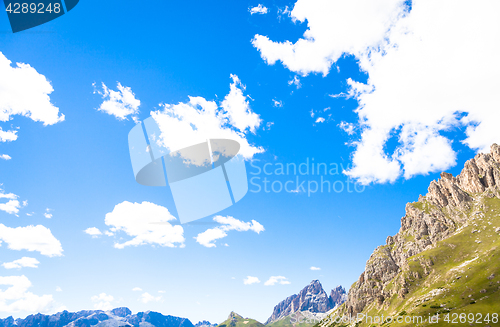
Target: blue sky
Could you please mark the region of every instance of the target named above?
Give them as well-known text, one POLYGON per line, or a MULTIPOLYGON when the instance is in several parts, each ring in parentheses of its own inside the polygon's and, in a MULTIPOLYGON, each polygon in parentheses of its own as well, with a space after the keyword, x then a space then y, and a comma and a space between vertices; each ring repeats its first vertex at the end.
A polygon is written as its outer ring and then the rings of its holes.
MULTIPOLYGON (((83 0, 71 12, 51 22, 13 35, 5 13, 0 14, 0 165, 0 222, 1 256, 0 291, 12 287, 13 297, 0 292, 0 316, 22 317, 29 313, 127 306, 134 312, 146 310, 218 323, 233 311, 265 322, 278 302, 297 292, 314 279, 319 279, 327 291, 340 284, 347 288, 357 279, 374 248, 398 231, 406 202, 416 201, 441 170, 457 174, 464 162, 499 139, 497 94, 500 66, 495 58, 500 42, 495 14, 499 8, 495 1, 478 4, 414 1, 411 9, 402 1, 384 1, 374 5, 369 1, 285 1, 155 2, 149 3, 83 0), (168 107, 176 114, 189 107, 189 96, 212 101, 222 113, 228 108, 240 114, 242 129, 230 122, 220 128, 233 131, 255 151, 247 155, 248 178, 259 177, 256 166, 313 162, 343 167, 339 173, 322 177, 345 187, 347 178, 363 192, 253 192, 254 188, 238 203, 217 214, 237 219, 245 231, 236 230, 236 225, 214 223, 214 215, 204 218, 199 224, 182 225, 182 241, 166 246, 141 231, 140 217, 121 230, 111 230, 127 218, 116 210, 128 202, 138 211, 168 209, 168 215, 178 217, 170 188, 145 187, 135 182, 126 138, 137 120, 144 120, 154 112, 164 116, 168 107), (195 239, 202 232, 221 228, 228 236, 202 244, 195 239), (142 245, 115 247, 138 236, 147 239, 142 245), (241 101, 222 103, 230 94, 241 101), (259 283, 245 284, 249 276, 258 278, 259 283), (273 275, 281 282, 265 285, 273 275), (254 228, 253 220, 265 229, 254 228)), ((298 177, 271 175, 268 180, 284 183, 298 177)), ((180 118, 171 125, 181 141, 192 137, 175 129, 180 118)), ((319 176, 297 176, 312 183, 320 181, 319 176)), ((173 229, 163 235, 168 239, 173 229)))

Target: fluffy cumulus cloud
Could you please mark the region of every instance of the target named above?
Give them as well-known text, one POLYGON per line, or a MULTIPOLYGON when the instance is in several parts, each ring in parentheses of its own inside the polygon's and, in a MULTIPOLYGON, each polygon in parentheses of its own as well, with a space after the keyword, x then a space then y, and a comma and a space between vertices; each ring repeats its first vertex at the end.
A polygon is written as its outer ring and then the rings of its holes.
POLYGON ((135 95, 132 91, 130 87, 123 86, 119 83, 117 83, 117 91, 111 90, 102 82, 102 91, 97 90, 94 82, 94 93, 99 93, 102 97, 104 101, 100 106, 98 110, 113 116, 120 120, 127 120, 130 115, 135 121, 137 116, 136 116, 139 112, 140 100, 136 99, 135 95))
POLYGON ((27 290, 33 285, 28 278, 24 276, 12 276, 0 277, 0 312, 15 313, 21 311, 39 313, 45 313, 51 310, 54 304, 54 301, 52 295, 46 295, 38 296, 27 290))
POLYGON ((46 212, 44 213, 44 217, 48 219, 51 219, 53 216, 54 215, 49 212, 53 210, 49 208, 46 208, 46 212))
MULTIPOLYGON (((0 51, 0 121, 7 122, 15 115, 20 115, 31 118, 33 121, 42 122, 45 126, 55 124, 64 120, 64 115, 59 113, 59 109, 52 104, 49 96, 54 90, 51 84, 44 75, 40 74, 32 67, 28 64, 18 62, 14 68, 11 62, 0 51)), ((3 139, 2 133, 0 131, 0 139, 3 139)))
POLYGON ((251 158, 254 154, 263 152, 262 148, 250 145, 246 137, 249 133, 254 133, 261 124, 261 118, 251 110, 249 102, 243 92, 245 88, 236 75, 231 75, 230 91, 219 105, 214 101, 208 101, 201 97, 189 97, 189 102, 176 104, 159 104, 164 110, 154 111, 150 113, 158 124, 162 134, 155 140, 161 145, 167 147, 170 151, 175 151, 191 145, 206 142, 207 139, 222 138, 236 140, 240 145, 240 154, 246 158, 251 158))
POLYGON ((349 133, 359 130, 359 138, 354 142, 353 167, 345 173, 364 184, 392 182, 401 176, 408 178, 416 175, 446 170, 455 164, 456 156, 451 139, 444 132, 465 130, 460 141, 473 150, 486 152, 492 143, 500 141, 500 130, 497 125, 500 115, 497 93, 500 88, 500 63, 496 55, 500 50, 500 3, 494 0, 475 2, 437 1, 413 0, 410 12, 402 1, 371 1, 367 0, 343 1, 312 1, 298 0, 291 15, 298 21, 307 21, 309 27, 303 38, 294 43, 276 43, 263 36, 255 36, 254 44, 261 52, 262 57, 270 64, 280 60, 291 70, 305 75, 312 72, 326 73, 342 53, 354 55, 368 78, 367 84, 348 79, 348 96, 356 99, 359 105, 356 111, 359 119, 355 126, 345 124, 340 127, 349 133), (387 151, 388 141, 396 145, 387 151))
POLYGON ((18 136, 16 131, 15 130, 5 131, 0 127, 0 142, 9 142, 17 140, 18 136))
POLYGON ((217 216, 212 219, 222 225, 205 231, 197 235, 195 238, 198 243, 206 247, 216 247, 215 241, 218 239, 221 239, 227 236, 227 232, 232 230, 241 231, 253 231, 258 234, 263 231, 264 231, 264 227, 258 222, 254 220, 250 222, 244 222, 234 218, 230 216, 225 217, 221 216, 217 216))
POLYGON ((152 295, 147 292, 144 293, 140 295, 139 301, 145 304, 146 304, 150 302, 158 302, 162 300, 162 296, 156 296, 156 297, 152 295))
POLYGON ((112 301, 113 302, 114 301, 114 297, 105 293, 100 293, 99 295, 93 296, 91 297, 91 301, 94 302, 94 309, 98 310, 102 310, 105 311, 113 309, 112 301))
POLYGON ((250 8, 249 11, 251 15, 256 14, 267 14, 269 9, 261 4, 258 5, 258 6, 250 8))
POLYGON ((322 269, 321 268, 313 266, 312 267, 311 265, 310 270, 314 271, 318 271, 322 269))
POLYGON ((5 193, 3 189, 0 188, 0 201, 4 200, 8 202, 0 202, 0 211, 3 211, 9 214, 17 214, 21 205, 16 194, 10 193, 5 193))
MULTIPOLYGON (((6 58, 4 54, 0 51, 0 122, 7 122, 17 115, 25 116, 37 122, 42 122, 45 126, 55 124, 64 120, 65 116, 59 113, 59 109, 51 103, 50 95, 54 90, 51 84, 44 75, 40 74, 32 67, 28 64, 22 63, 18 63, 13 67, 11 61, 6 58)), ((4 130, 0 126, 0 142, 8 142, 18 140, 17 130, 4 130)), ((11 157, 3 153, 0 158, 8 161, 11 157)))
POLYGON ((143 290, 139 287, 136 287, 131 290, 133 291, 141 291, 143 290))
POLYGON ((276 284, 286 285, 291 283, 290 282, 286 277, 282 276, 272 276, 263 284, 266 286, 272 286, 276 284))
POLYGON ((123 232, 133 238, 123 243, 115 243, 115 248, 122 249, 128 246, 136 246, 148 244, 169 247, 184 246, 183 228, 179 225, 172 226, 169 222, 177 219, 169 213, 167 208, 149 202, 135 203, 124 201, 114 207, 113 211, 107 214, 105 218, 105 224, 111 227, 110 229, 112 233, 123 232))
POLYGON ((32 225, 25 227, 10 228, 0 223, 0 241, 7 243, 9 249, 14 250, 18 250, 37 251, 43 255, 51 257, 58 256, 62 256, 63 250, 60 241, 55 238, 49 229, 41 225, 34 226, 32 225))
POLYGON ((102 233, 98 228, 95 227, 91 227, 84 230, 84 234, 85 233, 92 236, 92 238, 96 238, 103 234, 102 233))
POLYGON ((252 276, 247 276, 243 281, 245 285, 249 285, 253 284, 260 283, 260 282, 259 278, 252 276))
POLYGON ((38 268, 38 264, 40 263, 37 259, 29 257, 23 257, 23 258, 10 262, 6 262, 2 264, 3 267, 7 269, 24 268, 22 267, 38 268))
POLYGON ((341 1, 319 0, 298 0, 290 14, 291 18, 296 22, 307 22, 308 29, 301 38, 294 42, 289 41, 281 42, 276 42, 263 35, 256 35, 252 41, 253 45, 260 51, 262 57, 267 63, 272 65, 279 61, 291 71, 304 75, 311 73, 320 73, 327 74, 332 64, 336 61, 345 53, 364 53, 367 48, 376 46, 382 42, 384 36, 388 29, 402 12, 403 0, 382 0, 378 1, 362 0, 345 0, 341 1))

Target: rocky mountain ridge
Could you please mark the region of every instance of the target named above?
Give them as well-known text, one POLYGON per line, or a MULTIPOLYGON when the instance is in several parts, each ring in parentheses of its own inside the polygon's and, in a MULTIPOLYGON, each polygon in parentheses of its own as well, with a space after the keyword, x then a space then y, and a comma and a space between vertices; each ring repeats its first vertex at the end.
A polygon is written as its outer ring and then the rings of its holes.
POLYGON ((15 319, 11 317, 0 319, 0 327, 72 327, 109 326, 118 327, 122 326, 147 327, 153 326, 158 327, 194 327, 189 319, 171 316, 169 315, 165 316, 160 313, 150 311, 133 314, 128 308, 122 307, 108 311, 96 310, 85 310, 73 313, 65 311, 52 315, 37 314, 28 316, 24 319, 15 319))
POLYGON ((288 297, 275 306, 272 314, 265 324, 270 324, 297 312, 308 311, 312 313, 325 313, 343 303, 346 301, 347 297, 345 289, 339 286, 332 290, 330 296, 325 292, 321 284, 318 280, 314 280, 298 293, 288 297))
MULTIPOLYGON (((478 153, 473 159, 466 162, 461 173, 455 177, 448 173, 442 173, 439 180, 431 182, 426 195, 420 196, 417 202, 406 204, 406 215, 401 218, 401 228, 396 235, 387 237, 386 244, 377 248, 366 263, 365 270, 351 287, 345 305, 340 309, 340 314, 354 316, 367 308, 388 308, 390 300, 395 298, 404 299, 409 291, 410 283, 429 275, 434 270, 433 266, 438 257, 420 256, 415 264, 416 256, 425 251, 428 252, 441 245, 443 240, 456 236, 468 227, 472 228, 471 233, 482 232, 470 226, 478 226, 478 217, 484 225, 482 229, 491 232, 490 238, 500 231, 494 224, 497 216, 493 216, 490 220, 484 221, 488 214, 496 214, 487 204, 496 205, 486 199, 500 199, 500 147, 493 143, 489 154, 478 153)), ((489 279, 490 285, 496 274, 492 274, 489 279)), ((480 240, 476 239, 474 245, 481 244, 480 240)), ((488 253, 497 249, 493 246, 488 253)), ((466 253, 462 253, 460 257, 465 257, 466 253)), ((473 236, 467 234, 468 240, 473 236)), ((457 247, 453 243, 450 247, 457 247)))

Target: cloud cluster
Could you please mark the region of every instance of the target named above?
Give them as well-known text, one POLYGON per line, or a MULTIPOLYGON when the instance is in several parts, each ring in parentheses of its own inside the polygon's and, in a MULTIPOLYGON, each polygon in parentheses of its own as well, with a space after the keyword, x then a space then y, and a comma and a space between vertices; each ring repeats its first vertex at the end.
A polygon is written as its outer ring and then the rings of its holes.
POLYGON ((51 257, 58 256, 62 256, 63 250, 60 241, 55 238, 49 229, 41 225, 34 226, 32 225, 25 227, 10 228, 0 223, 0 242, 3 241, 7 243, 10 250, 20 250, 35 251, 39 252, 43 255, 51 257))
POLYGON ((20 115, 31 118, 33 121, 42 122, 45 126, 55 124, 65 120, 64 115, 59 113, 59 109, 52 104, 49 95, 54 91, 51 84, 44 75, 40 74, 32 67, 28 64, 21 63, 17 63, 16 67, 12 67, 10 61, 0 51, 0 121, 6 122, 10 120, 13 115, 20 115))
POLYGON ((159 104, 164 110, 152 111, 151 115, 158 124, 162 134, 155 141, 173 151, 204 142, 208 139, 224 138, 238 141, 240 145, 240 154, 246 158, 251 158, 254 154, 263 152, 262 148, 250 145, 245 136, 250 133, 255 133, 261 122, 260 117, 251 110, 247 97, 243 93, 245 87, 236 75, 231 75, 230 91, 219 106, 215 101, 208 101, 201 97, 189 97, 188 103, 170 104, 159 104))
POLYGON ((272 276, 263 284, 266 286, 272 286, 276 284, 286 285, 290 284, 290 282, 286 277, 282 276, 272 276))
POLYGON ((0 211, 3 211, 9 214, 17 214, 21 205, 16 194, 10 193, 5 193, 3 189, 0 188, 0 199, 4 199, 9 200, 5 203, 0 203, 0 211))
MULTIPOLYGON (((37 122, 42 122, 45 126, 54 124, 64 121, 65 116, 59 113, 59 109, 51 103, 50 94, 54 91, 51 84, 44 75, 40 74, 32 67, 28 64, 18 63, 12 68, 12 62, 6 58, 4 54, 0 51, 0 122, 6 122, 12 119, 14 115, 19 115, 27 117, 37 122)), ((0 126, 0 142, 16 141, 18 137, 17 130, 12 130, 4 131, 0 126)), ((3 153, 0 158, 8 161, 11 157, 3 153)))
POLYGON ((222 225, 205 231, 197 235, 195 238, 198 243, 206 247, 216 247, 215 241, 218 239, 221 239, 227 236, 227 232, 232 230, 241 231, 253 231, 258 234, 263 231, 264 231, 264 227, 257 221, 253 220, 250 223, 241 221, 230 216, 225 217, 221 216, 216 216, 212 219, 222 225))
POLYGON ((147 244, 171 247, 184 247, 183 227, 179 225, 173 226, 169 222, 177 219, 169 213, 167 208, 149 202, 135 203, 124 201, 114 207, 113 211, 105 215, 105 224, 111 227, 111 232, 116 233, 121 231, 132 237, 132 239, 123 243, 115 243, 115 248, 122 249, 128 246, 137 246, 147 244))
POLYGON ((130 87, 122 86, 118 81, 117 86, 117 91, 111 90, 102 82, 102 91, 98 91, 94 82, 94 93, 100 94, 104 100, 98 109, 99 110, 115 117, 119 120, 127 120, 128 116, 132 116, 132 120, 136 120, 139 112, 140 100, 136 99, 135 96, 130 87))
POLYGON ((355 124, 344 122, 339 126, 350 135, 359 130, 359 138, 354 142, 353 167, 345 173, 364 184, 393 182, 401 176, 408 178, 416 175, 446 170, 455 164, 456 156, 451 139, 445 133, 451 131, 460 133, 459 128, 465 130, 461 142, 475 151, 487 151, 491 144, 500 141, 500 112, 496 94, 500 88, 500 63, 496 55, 500 50, 500 2, 493 0, 474 2, 444 0, 435 2, 419 0, 412 1, 410 12, 403 1, 389 0, 380 1, 360 0, 329 1, 325 0, 298 0, 291 14, 293 19, 308 23, 308 29, 298 42, 274 42, 261 35, 255 36, 253 42, 267 63, 274 64, 278 59, 291 70, 300 74, 319 73, 326 75, 334 62, 344 54, 355 55, 361 69, 369 76, 367 84, 348 79, 348 97, 356 99, 359 105, 356 112, 360 120, 355 124), (389 142, 397 145, 388 152, 387 147, 389 142))
POLYGON ((255 283, 260 283, 260 282, 259 278, 252 276, 247 276, 244 280, 244 284, 246 285, 257 284, 255 283))
POLYGON ((17 269, 25 267, 36 268, 38 268, 38 264, 40 263, 37 259, 29 257, 22 257, 21 259, 15 260, 11 262, 6 262, 2 264, 3 267, 7 269, 17 269))
POLYGON ((150 302, 158 302, 162 300, 162 296, 158 296, 156 297, 152 295, 147 292, 144 293, 140 295, 139 301, 145 304, 149 303, 150 302))
POLYGON ((267 14, 269 9, 261 4, 258 5, 258 6, 250 8, 249 11, 251 15, 256 14, 267 14))
POLYGON ((251 42, 260 52, 262 57, 268 64, 272 65, 279 61, 290 70, 304 76, 310 73, 317 73, 328 74, 331 65, 345 53, 359 54, 365 52, 367 48, 376 46, 382 42, 385 34, 390 26, 402 13, 403 0, 382 0, 378 1, 362 0, 345 0, 341 1, 319 0, 298 0, 295 4, 290 16, 294 22, 307 22, 308 29, 300 39, 294 42, 289 41, 281 42, 272 41, 266 36, 257 34, 251 42))
POLYGON ((8 288, 0 287, 0 312, 15 313, 20 311, 45 313, 51 310, 52 306, 54 305, 54 301, 52 295, 45 295, 39 296, 27 291, 32 285, 28 278, 23 275, 21 276, 12 276, 0 277, 0 285, 8 288))
POLYGON ((85 233, 92 236, 92 238, 96 238, 101 235, 102 235, 102 233, 98 228, 94 227, 91 227, 84 230, 84 234, 85 233))
POLYGON ((105 293, 100 293, 99 295, 93 296, 91 297, 91 301, 94 302, 94 309, 98 310, 102 310, 105 311, 113 309, 112 303, 110 303, 114 301, 114 297, 105 293))

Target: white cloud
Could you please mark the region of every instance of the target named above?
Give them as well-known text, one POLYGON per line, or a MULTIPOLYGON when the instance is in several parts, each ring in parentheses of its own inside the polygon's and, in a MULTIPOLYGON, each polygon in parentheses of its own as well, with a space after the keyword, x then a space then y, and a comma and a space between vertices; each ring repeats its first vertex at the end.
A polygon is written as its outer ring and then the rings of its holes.
POLYGON ((3 131, 1 127, 0 128, 0 142, 8 142, 17 140, 18 136, 16 131, 10 130, 12 131, 3 131))
POLYGON ((12 159, 9 155, 3 154, 1 156, 0 154, 0 159, 6 160, 10 160, 12 159))
POLYGON ((133 291, 141 291, 143 290, 139 287, 136 287, 131 290, 133 291))
POLYGON ((53 216, 54 215, 49 212, 53 210, 49 208, 46 208, 46 212, 44 213, 44 217, 48 219, 51 219, 53 216))
POLYGON ((352 53, 357 54, 365 52, 368 47, 375 47, 381 43, 385 34, 390 26, 402 12, 403 0, 383 0, 379 1, 357 0, 332 1, 327 0, 298 0, 291 12, 292 21, 307 22, 308 28, 302 37, 294 43, 289 41, 281 42, 275 42, 262 35, 256 35, 252 41, 253 45, 260 51, 262 57, 268 64, 272 65, 279 60, 289 69, 304 76, 312 72, 317 73, 327 74, 332 64, 336 61, 345 53, 352 53))
POLYGON ((94 309, 98 310, 102 310, 105 311, 113 309, 113 305, 110 303, 114 301, 114 297, 105 293, 100 293, 99 295, 93 296, 91 298, 92 302, 94 302, 94 309))
POLYGON ((257 283, 260 283, 260 280, 256 277, 251 276, 247 276, 247 278, 245 278, 243 282, 244 282, 245 285, 249 285, 257 283))
POLYGON ((269 9, 261 4, 258 5, 258 6, 250 8, 249 11, 252 14, 250 15, 257 14, 267 14, 269 9))
POLYGON ((169 222, 177 219, 169 213, 167 208, 149 202, 135 203, 125 201, 116 205, 112 212, 106 214, 105 220, 105 224, 111 227, 111 231, 115 233, 121 231, 134 238, 123 243, 115 243, 115 248, 122 249, 127 246, 135 246, 147 244, 164 246, 169 247, 176 247, 177 243, 180 247, 184 247, 183 227, 179 225, 173 226, 169 222))
POLYGON ((265 230, 263 226, 258 222, 253 219, 250 223, 241 221, 230 216, 225 217, 221 216, 216 216, 212 219, 222 225, 205 231, 197 235, 195 238, 198 243, 206 247, 216 247, 214 242, 218 239, 226 237, 228 231, 234 230, 242 232, 243 231, 253 231, 259 234, 261 232, 265 230))
POLYGON ((39 296, 27 291, 32 285, 28 278, 24 276, 12 276, 0 277, 0 285, 5 285, 8 289, 0 288, 0 312, 14 313, 22 311, 34 313, 42 312, 43 313, 49 312, 54 304, 54 301, 52 295, 45 295, 39 296))
POLYGON ((272 276, 263 284, 266 286, 272 286, 278 283, 278 284, 285 285, 290 284, 286 277, 282 276, 272 276))
POLYGON ((311 265, 310 270, 314 271, 318 271, 322 269, 321 268, 313 266, 312 267, 311 265))
POLYGON ((0 199, 5 199, 9 200, 8 202, 4 203, 0 203, 0 211, 3 211, 9 214, 17 214, 21 205, 16 194, 10 193, 5 193, 3 189, 0 188, 0 199))
POLYGON ((195 238, 198 243, 206 247, 216 247, 215 243, 213 242, 217 240, 217 239, 221 239, 227 236, 227 233, 222 229, 218 227, 217 228, 209 229, 199 234, 195 238))
POLYGON ((167 291, 159 290, 158 293, 163 294, 167 293, 165 292, 167 291))
POLYGON ((41 225, 34 226, 32 225, 25 227, 10 228, 0 223, 0 241, 4 241, 8 244, 8 248, 12 250, 18 250, 37 251, 44 255, 51 257, 58 256, 62 256, 63 249, 60 242, 54 237, 49 229, 41 225))
POLYGON ((10 262, 6 262, 2 264, 3 267, 7 269, 12 269, 26 267, 34 268, 38 268, 38 264, 40 263, 37 259, 29 257, 21 257, 23 258, 10 262))
POLYGON ((92 236, 92 238, 96 238, 101 235, 102 235, 102 233, 98 228, 94 227, 90 227, 83 231, 87 234, 92 236))
POLYGON ((142 294, 138 300, 146 304, 150 302, 158 302, 162 300, 162 296, 158 296, 156 297, 146 292, 142 294))
POLYGON ((271 100, 273 101, 273 106, 276 107, 283 107, 283 104, 281 100, 279 101, 275 99, 271 100))
POLYGON ((339 125, 339 127, 349 135, 355 134, 354 133, 354 124, 342 121, 339 125))
POLYGON ((496 55, 500 50, 500 22, 497 18, 500 7, 499 1, 459 2, 448 0, 435 2, 418 0, 412 1, 412 9, 408 14, 402 1, 312 1, 298 0, 291 15, 300 21, 308 20, 308 28, 303 39, 295 43, 275 43, 262 36, 256 36, 254 44, 270 65, 279 59, 291 70, 305 75, 311 72, 327 73, 331 66, 343 53, 355 56, 361 68, 369 77, 366 84, 348 79, 348 97, 355 98, 359 105, 355 112, 360 116, 356 128, 360 130, 360 139, 354 143, 353 168, 345 172, 363 184, 392 182, 401 176, 408 178, 416 175, 446 170, 457 163, 452 141, 442 133, 452 130, 460 134, 458 127, 466 127, 461 143, 477 151, 487 151, 491 144, 500 140, 500 130, 497 125, 500 115, 497 92, 500 87, 500 63, 496 55), (387 152, 388 141, 397 141, 393 151, 387 152))
POLYGON ((196 144, 204 142, 208 139, 221 138, 236 140, 240 145, 240 154, 246 158, 250 158, 255 154, 265 151, 260 147, 256 147, 249 144, 246 138, 246 134, 255 132, 262 122, 259 116, 252 111, 246 98, 243 94, 244 87, 236 75, 231 75, 230 93, 224 98, 219 108, 215 101, 208 101, 201 97, 189 97, 189 102, 176 104, 159 104, 164 110, 152 111, 151 115, 158 124, 162 134, 155 142, 166 147, 171 151, 175 151, 196 144))
MULTIPOLYGON (((117 86, 117 91, 112 90, 107 87, 103 82, 102 87, 103 91, 93 91, 99 93, 105 101, 99 106, 98 110, 114 116, 120 120, 127 120, 128 116, 132 116, 133 119, 136 120, 136 116, 139 112, 140 100, 136 99, 135 96, 130 87, 122 86, 118 81, 117 86)), ((93 85, 95 89, 95 82, 93 85)))
POLYGON ((294 76, 294 78, 292 80, 288 81, 288 85, 295 85, 297 89, 300 89, 302 85, 300 82, 300 78, 299 80, 298 76, 294 76))
MULTIPOLYGON (((7 122, 15 115, 20 115, 31 118, 34 121, 43 122, 45 126, 55 124, 64 120, 64 115, 59 113, 59 109, 52 104, 49 95, 53 92, 53 88, 51 84, 44 75, 39 74, 35 69, 28 64, 18 63, 13 68, 10 61, 0 52, 0 121, 7 122)), ((6 137, 13 141, 18 136, 12 136, 16 132, 8 131, 12 134, 6 137)), ((0 133, 0 139, 4 138, 5 134, 0 133)))
POLYGON ((316 123, 321 123, 325 122, 325 119, 322 117, 318 117, 315 122, 316 123))
POLYGON ((62 288, 58 286, 56 288, 57 293, 58 292, 62 292, 62 288))

